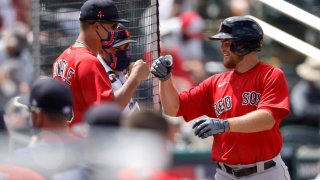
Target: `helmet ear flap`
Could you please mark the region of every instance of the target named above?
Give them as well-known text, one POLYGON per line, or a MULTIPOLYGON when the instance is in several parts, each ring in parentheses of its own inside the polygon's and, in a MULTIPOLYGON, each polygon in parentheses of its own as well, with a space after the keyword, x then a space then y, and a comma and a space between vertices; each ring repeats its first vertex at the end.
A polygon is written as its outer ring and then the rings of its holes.
POLYGON ((260 51, 261 49, 261 47, 262 39, 254 39, 244 40, 238 39, 231 43, 230 48, 230 50, 234 53, 239 56, 243 56, 251 52, 252 51, 260 51))
POLYGON ((238 55, 236 52, 237 52, 236 48, 235 50, 236 46, 234 42, 233 41, 230 45, 230 50, 234 53, 238 55))
POLYGON ((250 49, 246 47, 245 43, 240 43, 237 41, 233 41, 235 42, 232 42, 230 46, 230 50, 234 53, 239 56, 243 56, 247 54, 253 50, 250 50, 250 49))

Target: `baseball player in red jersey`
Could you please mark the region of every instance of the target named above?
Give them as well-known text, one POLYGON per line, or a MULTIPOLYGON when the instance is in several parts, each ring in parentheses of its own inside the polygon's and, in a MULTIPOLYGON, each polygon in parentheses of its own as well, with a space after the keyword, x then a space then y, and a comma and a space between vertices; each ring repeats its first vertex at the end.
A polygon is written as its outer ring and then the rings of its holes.
POLYGON ((153 64, 151 72, 160 79, 160 96, 163 107, 165 113, 172 116, 183 116, 187 122, 204 115, 209 118, 202 118, 197 120, 193 126, 196 136, 203 138, 210 136, 214 136, 214 141, 212 147, 212 160, 217 161, 217 169, 215 179, 290 179, 287 168, 280 156, 280 151, 282 147, 282 139, 279 126, 284 117, 288 115, 290 111, 289 106, 289 93, 284 74, 280 69, 265 64, 259 60, 257 54, 261 49, 263 37, 263 31, 259 24, 250 18, 237 16, 225 19, 222 23, 220 27, 219 33, 208 39, 221 41, 221 51, 224 56, 224 66, 232 70, 221 74, 213 75, 195 87, 189 90, 178 94, 171 80, 170 75, 172 63, 168 56, 158 58, 153 64))
POLYGON ((73 110, 74 116, 71 122, 71 126, 82 121, 83 115, 90 106, 95 104, 99 104, 104 101, 115 101, 123 108, 127 105, 140 82, 148 76, 148 74, 139 75, 140 68, 145 68, 147 64, 140 60, 137 69, 132 76, 132 80, 128 84, 122 94, 114 96, 110 80, 104 68, 97 58, 97 56, 103 46, 111 45, 114 41, 116 34, 114 31, 118 28, 118 23, 126 23, 130 21, 119 19, 118 11, 113 1, 109 0, 87 0, 82 6, 80 12, 80 33, 75 43, 66 49, 55 61, 53 65, 52 75, 54 79, 58 79, 63 81, 70 86, 73 96, 74 101, 73 110))

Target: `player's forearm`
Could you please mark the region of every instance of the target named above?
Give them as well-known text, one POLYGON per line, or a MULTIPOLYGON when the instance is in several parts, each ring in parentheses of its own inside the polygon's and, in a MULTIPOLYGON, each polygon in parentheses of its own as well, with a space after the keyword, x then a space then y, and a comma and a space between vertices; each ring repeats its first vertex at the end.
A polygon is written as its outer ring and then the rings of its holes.
POLYGON ((274 125, 275 124, 275 120, 270 112, 265 110, 256 110, 245 115, 237 117, 232 118, 228 118, 228 120, 230 128, 230 132, 238 132, 247 133, 258 132, 266 130, 270 130, 274 125))
POLYGON ((141 81, 129 77, 122 87, 115 92, 114 93, 115 98, 115 102, 119 104, 122 108, 125 108, 130 101, 130 100, 134 94, 141 81))
POLYGON ((176 116, 177 113, 179 109, 180 104, 179 101, 179 97, 178 93, 173 84, 171 79, 170 77, 167 81, 161 82, 160 80, 160 95, 161 103, 163 107, 165 114, 172 116, 176 116))

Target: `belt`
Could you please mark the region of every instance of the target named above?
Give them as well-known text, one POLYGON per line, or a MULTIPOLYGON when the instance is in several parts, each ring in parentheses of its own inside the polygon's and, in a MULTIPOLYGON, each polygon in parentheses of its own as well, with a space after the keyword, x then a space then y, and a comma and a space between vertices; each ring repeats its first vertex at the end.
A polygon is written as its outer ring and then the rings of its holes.
MULTIPOLYGON (((257 166, 255 166, 247 168, 239 169, 233 168, 224 164, 222 165, 226 168, 226 172, 234 176, 235 177, 239 178, 244 176, 248 176, 257 172, 257 166)), ((271 160, 264 163, 264 170, 269 169, 275 166, 276 164, 276 162, 272 160, 271 160)), ((220 169, 222 169, 220 164, 218 163, 217 162, 217 167, 220 169)))

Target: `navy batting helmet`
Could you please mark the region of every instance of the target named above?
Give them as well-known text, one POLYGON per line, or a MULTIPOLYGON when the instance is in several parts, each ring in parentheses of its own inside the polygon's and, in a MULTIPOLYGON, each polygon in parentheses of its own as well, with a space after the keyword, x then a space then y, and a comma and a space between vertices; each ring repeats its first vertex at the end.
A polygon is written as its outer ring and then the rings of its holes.
POLYGON ((219 33, 208 38, 212 40, 230 39, 234 39, 234 40, 230 46, 230 50, 234 53, 240 56, 243 56, 253 51, 260 51, 261 49, 263 37, 263 31, 259 24, 255 21, 252 19, 247 17, 235 16, 236 17, 231 17, 224 20, 220 26, 219 33))

